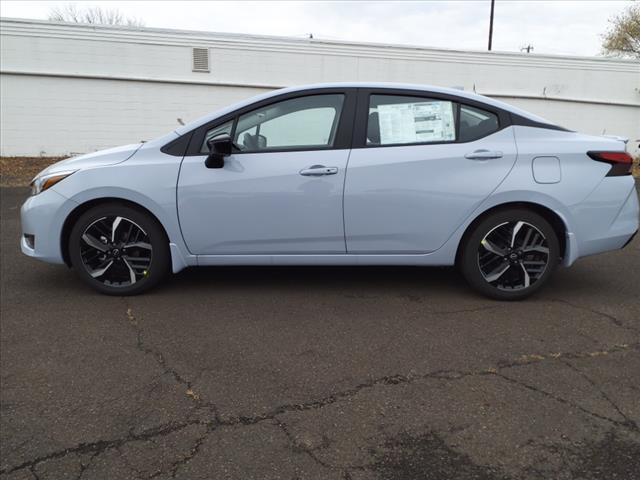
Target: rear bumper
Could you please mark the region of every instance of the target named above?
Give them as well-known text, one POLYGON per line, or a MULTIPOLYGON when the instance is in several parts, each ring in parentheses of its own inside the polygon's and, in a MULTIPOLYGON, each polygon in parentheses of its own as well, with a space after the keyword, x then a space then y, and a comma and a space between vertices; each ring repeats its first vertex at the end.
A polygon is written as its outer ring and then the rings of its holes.
POLYGON ((633 237, 640 227, 640 204, 633 177, 607 177, 587 198, 573 209, 575 229, 576 249, 572 256, 576 258, 623 248, 633 237))

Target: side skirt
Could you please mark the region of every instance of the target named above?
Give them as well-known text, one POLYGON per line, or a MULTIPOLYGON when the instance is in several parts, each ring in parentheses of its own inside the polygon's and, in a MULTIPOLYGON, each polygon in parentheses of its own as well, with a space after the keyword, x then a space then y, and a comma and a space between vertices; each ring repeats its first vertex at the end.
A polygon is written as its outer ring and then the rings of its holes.
POLYGON ((455 263, 451 260, 444 260, 442 256, 431 254, 400 255, 343 254, 339 255, 324 254, 320 255, 198 255, 197 260, 199 266, 244 265, 282 265, 331 265, 335 266, 354 265, 364 266, 369 265, 386 265, 409 266, 425 265, 440 266, 449 266, 455 263))

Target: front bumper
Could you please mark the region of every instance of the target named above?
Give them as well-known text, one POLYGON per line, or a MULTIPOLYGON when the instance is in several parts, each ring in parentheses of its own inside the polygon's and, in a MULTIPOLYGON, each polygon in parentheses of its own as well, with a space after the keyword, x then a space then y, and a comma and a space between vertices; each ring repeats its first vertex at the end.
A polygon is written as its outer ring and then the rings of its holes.
POLYGON ((632 235, 623 246, 622 248, 624 249, 626 247, 631 243, 638 233, 638 230, 636 230, 636 232, 632 234, 632 235))
POLYGON ((21 223, 22 231, 20 244, 22 252, 26 255, 50 263, 64 263, 61 247, 61 234, 64 221, 71 212, 78 204, 66 198, 51 188, 26 200, 21 209, 21 223), (32 235, 33 239, 28 239, 25 235, 32 235))

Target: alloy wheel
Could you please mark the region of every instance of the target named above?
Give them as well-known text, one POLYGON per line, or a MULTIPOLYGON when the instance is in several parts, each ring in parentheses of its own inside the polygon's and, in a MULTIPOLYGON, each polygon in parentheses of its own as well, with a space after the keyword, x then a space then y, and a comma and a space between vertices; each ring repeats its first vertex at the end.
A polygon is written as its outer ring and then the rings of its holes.
POLYGON ((549 246, 546 238, 541 231, 532 224, 522 221, 512 221, 502 223, 491 230, 486 234, 480 243, 477 256, 479 269, 485 281, 500 290, 513 291, 526 289, 535 283, 544 273, 549 263, 549 246))
POLYGON ((106 285, 114 287, 125 287, 133 285, 147 276, 152 262, 152 246, 148 235, 138 224, 127 218, 120 216, 106 216, 96 220, 85 229, 81 237, 80 254, 84 266, 90 276, 106 285))

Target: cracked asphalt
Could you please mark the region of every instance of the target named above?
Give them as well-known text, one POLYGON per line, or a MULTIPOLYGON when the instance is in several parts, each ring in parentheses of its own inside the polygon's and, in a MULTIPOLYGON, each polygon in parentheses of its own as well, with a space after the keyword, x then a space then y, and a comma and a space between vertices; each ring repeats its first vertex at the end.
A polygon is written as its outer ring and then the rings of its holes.
POLYGON ((43 264, 19 254, 19 208, 26 195, 26 189, 1 189, 1 387, 0 478, 5 479, 458 479, 640 479, 640 238, 623 250, 580 260, 572 268, 559 270, 550 285, 533 299, 518 303, 499 303, 473 294, 453 269, 385 268, 215 268, 184 271, 150 294, 127 299, 101 296, 86 288, 66 267, 43 264))

